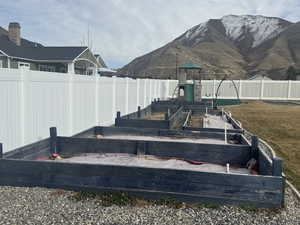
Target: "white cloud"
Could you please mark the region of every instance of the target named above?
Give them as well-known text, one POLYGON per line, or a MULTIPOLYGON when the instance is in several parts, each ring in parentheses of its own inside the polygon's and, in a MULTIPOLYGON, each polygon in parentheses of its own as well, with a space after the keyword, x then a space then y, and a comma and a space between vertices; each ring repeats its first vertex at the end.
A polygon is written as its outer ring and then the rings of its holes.
POLYGON ((94 48, 96 52, 101 54, 110 66, 120 66, 127 63, 134 58, 162 46, 180 35, 193 26, 212 18, 219 18, 225 15, 232 14, 259 14, 269 16, 281 17, 295 22, 300 20, 298 13, 300 9, 300 2, 296 0, 211 0, 204 1, 186 0, 153 0, 149 1, 135 0, 104 0, 106 1, 92 0, 18 0, 13 1, 4 1, 0 3, 0 7, 1 13, 0 17, 1 25, 5 28, 10 21, 17 21, 21 23, 23 36, 28 39, 40 42, 46 45, 80 45, 86 35, 89 26, 94 48))

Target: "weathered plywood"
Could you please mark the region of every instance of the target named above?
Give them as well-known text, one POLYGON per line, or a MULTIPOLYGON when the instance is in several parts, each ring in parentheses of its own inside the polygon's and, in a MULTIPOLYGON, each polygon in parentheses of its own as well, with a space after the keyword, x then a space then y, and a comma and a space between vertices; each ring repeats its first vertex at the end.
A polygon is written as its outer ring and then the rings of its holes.
POLYGON ((50 154, 50 138, 48 138, 29 145, 23 146, 25 147, 18 148, 12 151, 8 152, 3 155, 4 158, 9 159, 29 159, 27 160, 45 157, 48 157, 50 154))
POLYGON ((146 143, 143 145, 145 154, 166 157, 174 157, 207 162, 224 164, 228 163, 232 164, 245 165, 250 159, 250 146, 242 145, 223 145, 213 144, 191 143, 170 142, 131 140, 102 139, 78 138, 74 138, 58 137, 58 150, 61 154, 66 153, 70 153, 74 154, 79 153, 123 153, 136 154, 137 150, 137 146, 141 143, 146 143))
POLYGON ((206 201, 222 203, 249 204, 261 207, 282 207, 282 199, 283 179, 279 177, 258 176, 215 173, 198 172, 179 170, 120 166, 98 165, 77 164, 58 162, 46 162, 11 160, 4 159, 0 161, 0 185, 23 186, 35 186, 50 187, 85 190, 87 189, 100 190, 117 190, 141 193, 145 195, 158 193, 160 197, 165 197, 171 194, 184 198, 191 197, 196 201, 206 200, 206 201))

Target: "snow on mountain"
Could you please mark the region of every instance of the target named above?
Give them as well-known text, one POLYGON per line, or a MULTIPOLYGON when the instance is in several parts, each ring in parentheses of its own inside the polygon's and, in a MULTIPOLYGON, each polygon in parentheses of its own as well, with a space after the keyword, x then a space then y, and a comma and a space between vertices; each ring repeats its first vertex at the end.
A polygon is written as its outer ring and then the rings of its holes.
POLYGON ((190 39, 191 40, 195 38, 195 37, 199 38, 204 36, 204 35, 207 30, 207 22, 203 23, 202 23, 192 28, 186 32, 185 37, 186 38, 190 39))
POLYGON ((252 46, 253 48, 256 47, 265 41, 270 39, 276 36, 284 30, 285 30, 285 26, 282 25, 280 19, 261 16, 251 16, 247 15, 243 16, 238 16, 231 15, 227 16, 223 16, 221 20, 226 30, 226 34, 231 40, 237 41, 245 37, 246 34, 249 33, 252 35, 254 40, 252 46))
MULTIPOLYGON (((255 16, 245 15, 243 16, 230 15, 222 17, 219 21, 223 24, 226 31, 226 36, 233 41, 240 41, 247 37, 251 35, 253 39, 252 48, 257 47, 265 41, 271 39, 279 34, 287 28, 286 24, 282 22, 283 20, 276 18, 260 16, 255 16)), ((196 26, 187 31, 180 39, 183 40, 193 41, 193 43, 198 43, 202 41, 206 35, 209 28, 209 20, 196 26)))

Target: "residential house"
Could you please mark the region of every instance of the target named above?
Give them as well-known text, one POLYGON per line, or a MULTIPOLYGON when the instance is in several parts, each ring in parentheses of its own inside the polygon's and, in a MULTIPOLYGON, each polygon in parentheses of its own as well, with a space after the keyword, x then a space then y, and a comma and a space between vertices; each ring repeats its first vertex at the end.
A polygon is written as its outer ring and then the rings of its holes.
POLYGON ((272 79, 265 75, 260 74, 256 74, 258 75, 255 75, 249 78, 248 80, 272 80, 272 79))
POLYGON ((22 67, 26 69, 43 71, 80 74, 87 75, 91 75, 95 74, 98 68, 105 67, 105 64, 101 57, 102 62, 92 53, 88 47, 77 46, 71 47, 46 47, 36 43, 21 38, 21 28, 19 23, 10 23, 9 28, 7 33, 4 29, 0 30, 0 67, 17 69, 22 67))

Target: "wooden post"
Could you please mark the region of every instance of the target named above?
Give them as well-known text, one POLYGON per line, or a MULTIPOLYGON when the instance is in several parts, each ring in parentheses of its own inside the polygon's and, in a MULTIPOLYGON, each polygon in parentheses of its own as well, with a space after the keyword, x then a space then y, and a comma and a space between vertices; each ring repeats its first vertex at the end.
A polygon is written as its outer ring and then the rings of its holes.
POLYGON ((4 158, 3 157, 3 145, 4 144, 0 143, 0 159, 4 158))
POLYGON ((167 111, 165 114, 165 120, 169 120, 169 113, 167 111))
POLYGON ((50 152, 51 154, 56 153, 57 153, 57 131, 56 127, 51 127, 50 130, 50 152))
POLYGON ((94 135, 96 136, 99 135, 103 135, 103 127, 97 126, 96 126, 94 131, 94 135))
POLYGON ((283 163, 282 159, 275 157, 274 159, 273 157, 273 161, 272 165, 273 163, 272 170, 272 176, 282 176, 283 167, 283 163))
POLYGON ((225 121, 224 126, 224 139, 226 145, 227 143, 227 124, 225 121))
POLYGON ((142 107, 138 106, 137 117, 140 118, 141 118, 141 108, 142 107))
POLYGON ((259 140, 258 136, 252 136, 251 139, 251 158, 253 158, 257 159, 258 157, 258 150, 259 140))
POLYGON ((117 111, 117 117, 115 119, 115 126, 119 126, 119 121, 121 118, 121 112, 119 111, 117 111))

